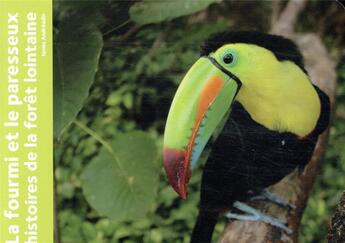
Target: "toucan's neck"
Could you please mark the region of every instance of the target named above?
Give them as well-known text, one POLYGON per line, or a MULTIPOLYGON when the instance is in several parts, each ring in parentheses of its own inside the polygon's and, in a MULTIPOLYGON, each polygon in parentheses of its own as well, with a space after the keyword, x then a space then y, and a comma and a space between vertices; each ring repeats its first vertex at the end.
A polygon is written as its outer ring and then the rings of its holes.
MULTIPOLYGON (((271 130, 281 132, 290 132, 299 136, 303 137, 311 133, 316 126, 320 114, 321 106, 319 97, 315 89, 309 80, 306 74, 301 71, 296 71, 294 66, 284 68, 284 74, 280 73, 279 77, 273 73, 260 78, 272 79, 270 82, 263 82, 257 88, 242 87, 237 99, 243 106, 245 110, 249 113, 253 120, 271 130), (279 82, 279 89, 274 86, 269 84, 275 82, 279 82)), ((254 80, 250 80, 250 82, 256 82, 260 84, 260 79, 254 80)))

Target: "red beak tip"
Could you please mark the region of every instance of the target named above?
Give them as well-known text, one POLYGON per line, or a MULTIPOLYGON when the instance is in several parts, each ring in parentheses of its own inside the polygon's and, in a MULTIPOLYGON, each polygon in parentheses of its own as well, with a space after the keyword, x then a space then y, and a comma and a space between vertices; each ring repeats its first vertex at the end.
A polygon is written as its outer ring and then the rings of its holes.
POLYGON ((188 196, 188 192, 187 194, 186 190, 182 190, 184 191, 177 191, 177 193, 181 199, 186 200, 188 196))
POLYGON ((181 199, 186 200, 188 196, 187 187, 187 185, 175 185, 173 186, 172 186, 174 191, 176 192, 181 199))
POLYGON ((189 166, 185 166, 188 165, 185 159, 185 151, 176 149, 164 148, 164 165, 168 180, 170 184, 179 196, 184 200, 187 198, 187 186, 189 179, 190 175, 189 166))

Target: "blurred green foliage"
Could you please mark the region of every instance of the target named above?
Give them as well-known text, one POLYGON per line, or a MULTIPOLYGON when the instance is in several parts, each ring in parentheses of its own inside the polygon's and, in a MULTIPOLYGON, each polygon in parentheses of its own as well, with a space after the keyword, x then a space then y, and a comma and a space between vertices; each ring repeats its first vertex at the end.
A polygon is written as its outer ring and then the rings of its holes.
MULTIPOLYGON (((226 30, 253 29, 253 22, 256 30, 267 31, 269 27, 270 2, 228 2, 212 5, 205 11, 171 20, 149 25, 138 26, 130 21, 129 10, 134 3, 129 1, 54 1, 54 17, 55 35, 62 32, 65 20, 75 19, 77 26, 89 25, 102 35, 103 46, 100 58, 96 50, 88 56, 91 62, 83 63, 83 53, 77 52, 89 44, 94 47, 95 43, 84 43, 92 40, 94 31, 65 36, 73 47, 68 50, 62 49, 70 69, 74 66, 84 71, 86 76, 77 75, 74 83, 69 90, 69 96, 73 99, 81 95, 92 82, 95 59, 99 62, 98 69, 88 97, 79 98, 76 106, 71 105, 75 112, 83 108, 74 121, 74 115, 70 115, 61 126, 72 124, 62 131, 62 135, 55 145, 54 156, 60 238, 62 243, 153 242, 188 242, 197 214, 201 170, 196 170, 191 179, 189 199, 185 201, 180 200, 167 183, 161 164, 162 133, 169 106, 181 77, 199 56, 199 46, 210 34, 226 30), (118 161, 131 176, 127 181, 128 185, 138 178, 147 184, 138 189, 143 194, 128 200, 119 190, 125 181, 116 180, 117 166, 118 161), (139 163, 137 159, 146 156, 152 160, 143 162, 148 167, 136 167, 126 163, 139 163), (136 142, 127 141, 132 136, 136 136, 136 142), (111 150, 117 158, 111 158, 111 150), (127 202, 127 203, 119 206, 118 202, 127 202), (71 52, 70 60, 67 52, 71 52), (246 10, 246 16, 241 15, 246 10)), ((337 92, 337 111, 332 124, 330 142, 318 181, 308 203, 300 231, 300 242, 323 242, 326 238, 328 221, 345 185, 345 152, 342 148, 345 138, 345 64, 338 66, 339 84, 337 92)), ((215 241, 223 230, 225 219, 216 226, 215 241)), ((312 6, 306 14, 307 27, 315 10, 312 6)), ((303 31, 303 22, 297 28, 303 31)), ((123 193, 133 195, 127 192, 128 187, 123 193)), ((318 3, 312 3, 319 9, 318 3)), ((194 13, 195 9, 186 14, 194 13)), ((54 83, 61 79, 55 78, 54 83)))
POLYGON ((196 1, 186 0, 164 1, 159 1, 143 0, 142 2, 138 2, 132 5, 129 11, 131 19, 139 24, 143 24, 156 23, 173 19, 179 17, 191 14, 198 11, 202 10, 212 3, 216 2, 220 2, 223 0, 208 0, 196 1))

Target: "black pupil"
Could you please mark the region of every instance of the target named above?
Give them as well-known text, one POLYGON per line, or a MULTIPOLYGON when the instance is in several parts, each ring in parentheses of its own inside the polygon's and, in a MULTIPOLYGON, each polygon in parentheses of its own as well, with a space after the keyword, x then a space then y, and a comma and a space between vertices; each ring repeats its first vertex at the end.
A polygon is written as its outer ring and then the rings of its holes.
POLYGON ((229 54, 226 54, 223 58, 224 63, 229 64, 233 61, 233 55, 231 53, 227 53, 229 54))

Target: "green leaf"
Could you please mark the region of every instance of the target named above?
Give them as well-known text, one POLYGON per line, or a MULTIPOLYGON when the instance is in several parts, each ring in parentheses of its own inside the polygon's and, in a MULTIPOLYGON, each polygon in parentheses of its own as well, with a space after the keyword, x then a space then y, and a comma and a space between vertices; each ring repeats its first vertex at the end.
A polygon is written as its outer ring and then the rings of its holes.
POLYGON ((113 151, 111 152, 103 148, 98 155, 85 169, 81 177, 83 192, 90 205, 102 215, 118 220, 128 220, 137 219, 145 216, 147 212, 153 209, 156 193, 158 186, 158 177, 160 170, 156 162, 157 156, 157 149, 154 141, 146 133, 140 132, 133 132, 120 135, 112 142, 112 147, 113 151))
POLYGON ((130 93, 126 93, 123 98, 123 101, 124 105, 127 109, 131 109, 133 106, 133 95, 130 93))
POLYGON ((216 2, 220 2, 223 0, 173 0, 175 1, 167 0, 156 1, 148 0, 144 0, 141 2, 139 2, 132 5, 129 11, 130 17, 132 20, 142 25, 151 23, 155 23, 176 18, 194 13, 206 8, 211 4, 216 2))
POLYGON ((98 66, 99 59, 103 43, 101 32, 92 23, 78 19, 68 19, 62 24, 54 38, 54 126, 54 136, 59 138, 63 131, 73 120, 81 109, 85 100, 88 96, 90 87, 93 82, 98 66))
POLYGON ((119 93, 118 95, 118 92, 114 92, 110 94, 106 101, 106 104, 110 106, 115 106, 121 103, 122 99, 122 97, 119 93))

